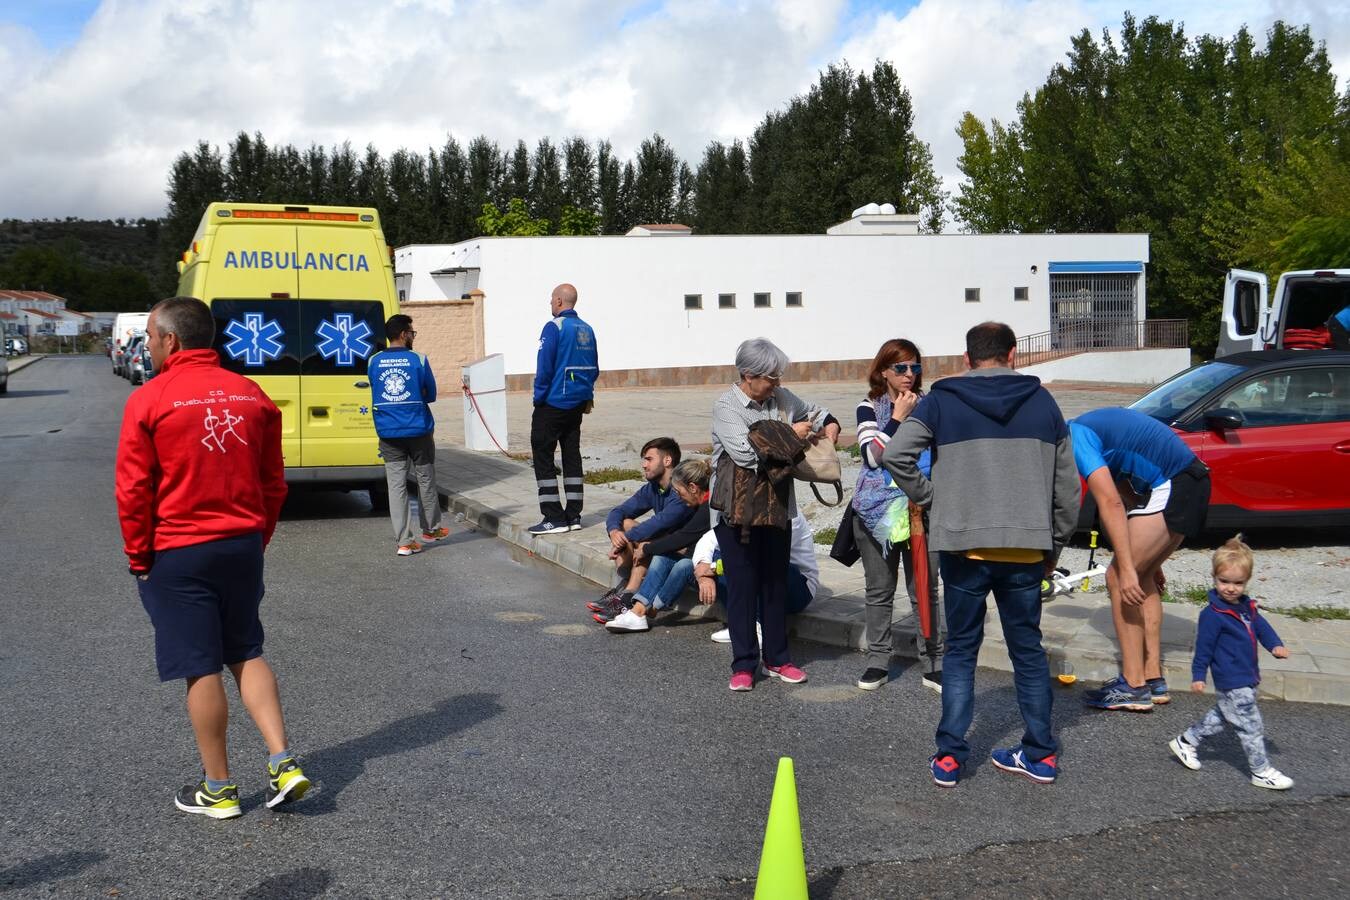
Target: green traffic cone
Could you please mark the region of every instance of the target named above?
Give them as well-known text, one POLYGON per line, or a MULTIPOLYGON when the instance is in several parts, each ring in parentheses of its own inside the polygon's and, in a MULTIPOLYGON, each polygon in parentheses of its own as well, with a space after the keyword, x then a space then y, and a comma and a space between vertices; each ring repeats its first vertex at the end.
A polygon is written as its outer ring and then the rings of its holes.
POLYGON ((755 900, 809 900, 793 764, 790 757, 780 757, 756 883, 755 900))

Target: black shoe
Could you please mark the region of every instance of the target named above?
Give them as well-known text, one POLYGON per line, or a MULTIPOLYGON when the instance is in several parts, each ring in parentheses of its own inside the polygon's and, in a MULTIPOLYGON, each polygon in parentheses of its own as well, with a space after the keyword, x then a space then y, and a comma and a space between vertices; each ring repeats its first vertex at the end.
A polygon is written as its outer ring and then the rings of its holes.
POLYGON ((535 536, 562 533, 569 531, 569 526, 565 523, 557 523, 544 519, 539 523, 529 528, 528 533, 535 536))
POLYGON ((608 608, 613 600, 622 592, 623 584, 618 584, 607 591, 597 600, 587 602, 586 607, 593 612, 601 612, 608 608))
POLYGON ((266 793, 266 806, 270 808, 301 799, 309 789, 311 784, 295 759, 291 757, 284 760, 275 768, 268 762, 269 783, 266 793))
POLYGON ((577 516, 568 520, 568 527, 570 531, 577 531, 582 529, 581 517, 577 516))
POLYGON ((878 667, 868 667, 856 683, 858 688, 869 691, 875 690, 883 686, 889 680, 889 674, 888 670, 878 667))
POLYGON ((922 685, 941 694, 943 689, 942 680, 942 671, 926 673, 922 676, 921 681, 922 685))
POLYGON ((633 594, 626 592, 615 595, 603 609, 592 613, 593 618, 597 623, 605 624, 614 619, 631 607, 633 594))

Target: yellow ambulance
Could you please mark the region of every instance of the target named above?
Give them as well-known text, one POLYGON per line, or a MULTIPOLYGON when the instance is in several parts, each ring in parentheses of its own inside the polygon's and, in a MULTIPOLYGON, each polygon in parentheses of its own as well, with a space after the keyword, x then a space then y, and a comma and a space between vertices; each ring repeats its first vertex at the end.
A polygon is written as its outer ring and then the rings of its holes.
POLYGON ((215 346, 225 367, 257 382, 281 410, 286 477, 289 482, 324 482, 334 487, 369 490, 374 507, 387 505, 387 488, 370 409, 371 395, 366 369, 369 358, 386 345, 384 322, 398 311, 390 254, 375 209, 364 208, 216 202, 208 206, 190 246, 179 263, 178 295, 198 297, 210 305, 216 324, 215 346))

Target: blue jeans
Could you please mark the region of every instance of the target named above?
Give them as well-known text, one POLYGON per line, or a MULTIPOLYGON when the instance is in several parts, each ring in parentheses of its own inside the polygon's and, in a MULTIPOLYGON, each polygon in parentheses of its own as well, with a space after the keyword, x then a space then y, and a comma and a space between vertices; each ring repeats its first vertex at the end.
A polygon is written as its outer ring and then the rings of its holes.
MULTIPOLYGON (((807 579, 795 566, 789 565, 787 579, 787 596, 784 608, 786 615, 794 615, 803 611, 813 599, 807 579)), ((725 607, 727 584, 725 576, 715 576, 717 598, 725 607)), ((697 580, 693 572, 692 562, 688 570, 687 585, 697 589, 697 580)), ((761 615, 757 612, 757 621, 761 615)))
POLYGON ((635 599, 655 609, 670 608, 693 579, 693 563, 691 558, 658 555, 650 561, 647 573, 639 587, 635 599))
POLYGON ((1028 759, 1036 762, 1057 753, 1058 746, 1051 732, 1052 697, 1048 661, 1042 645, 1040 583, 1045 568, 1039 563, 1024 564, 972 560, 959 553, 939 553, 947 624, 947 639, 943 670, 942 715, 936 734, 937 756, 950 755, 964 766, 970 751, 965 738, 974 713, 974 676, 977 656, 983 637, 987 595, 993 592, 1014 674, 1018 704, 1026 727, 1021 743, 1028 759))

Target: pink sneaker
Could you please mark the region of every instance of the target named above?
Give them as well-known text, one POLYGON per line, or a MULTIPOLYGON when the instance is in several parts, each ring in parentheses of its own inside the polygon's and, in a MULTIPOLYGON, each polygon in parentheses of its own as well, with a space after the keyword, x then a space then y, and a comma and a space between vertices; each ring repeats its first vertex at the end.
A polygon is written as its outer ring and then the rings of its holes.
POLYGON ((738 671, 733 674, 729 683, 729 689, 738 692, 747 692, 752 690, 754 678, 752 672, 744 671, 738 671))
POLYGON ((792 663, 786 663, 776 667, 767 665, 763 666, 770 677, 778 678, 787 683, 793 684, 805 682, 807 678, 806 673, 792 663))

